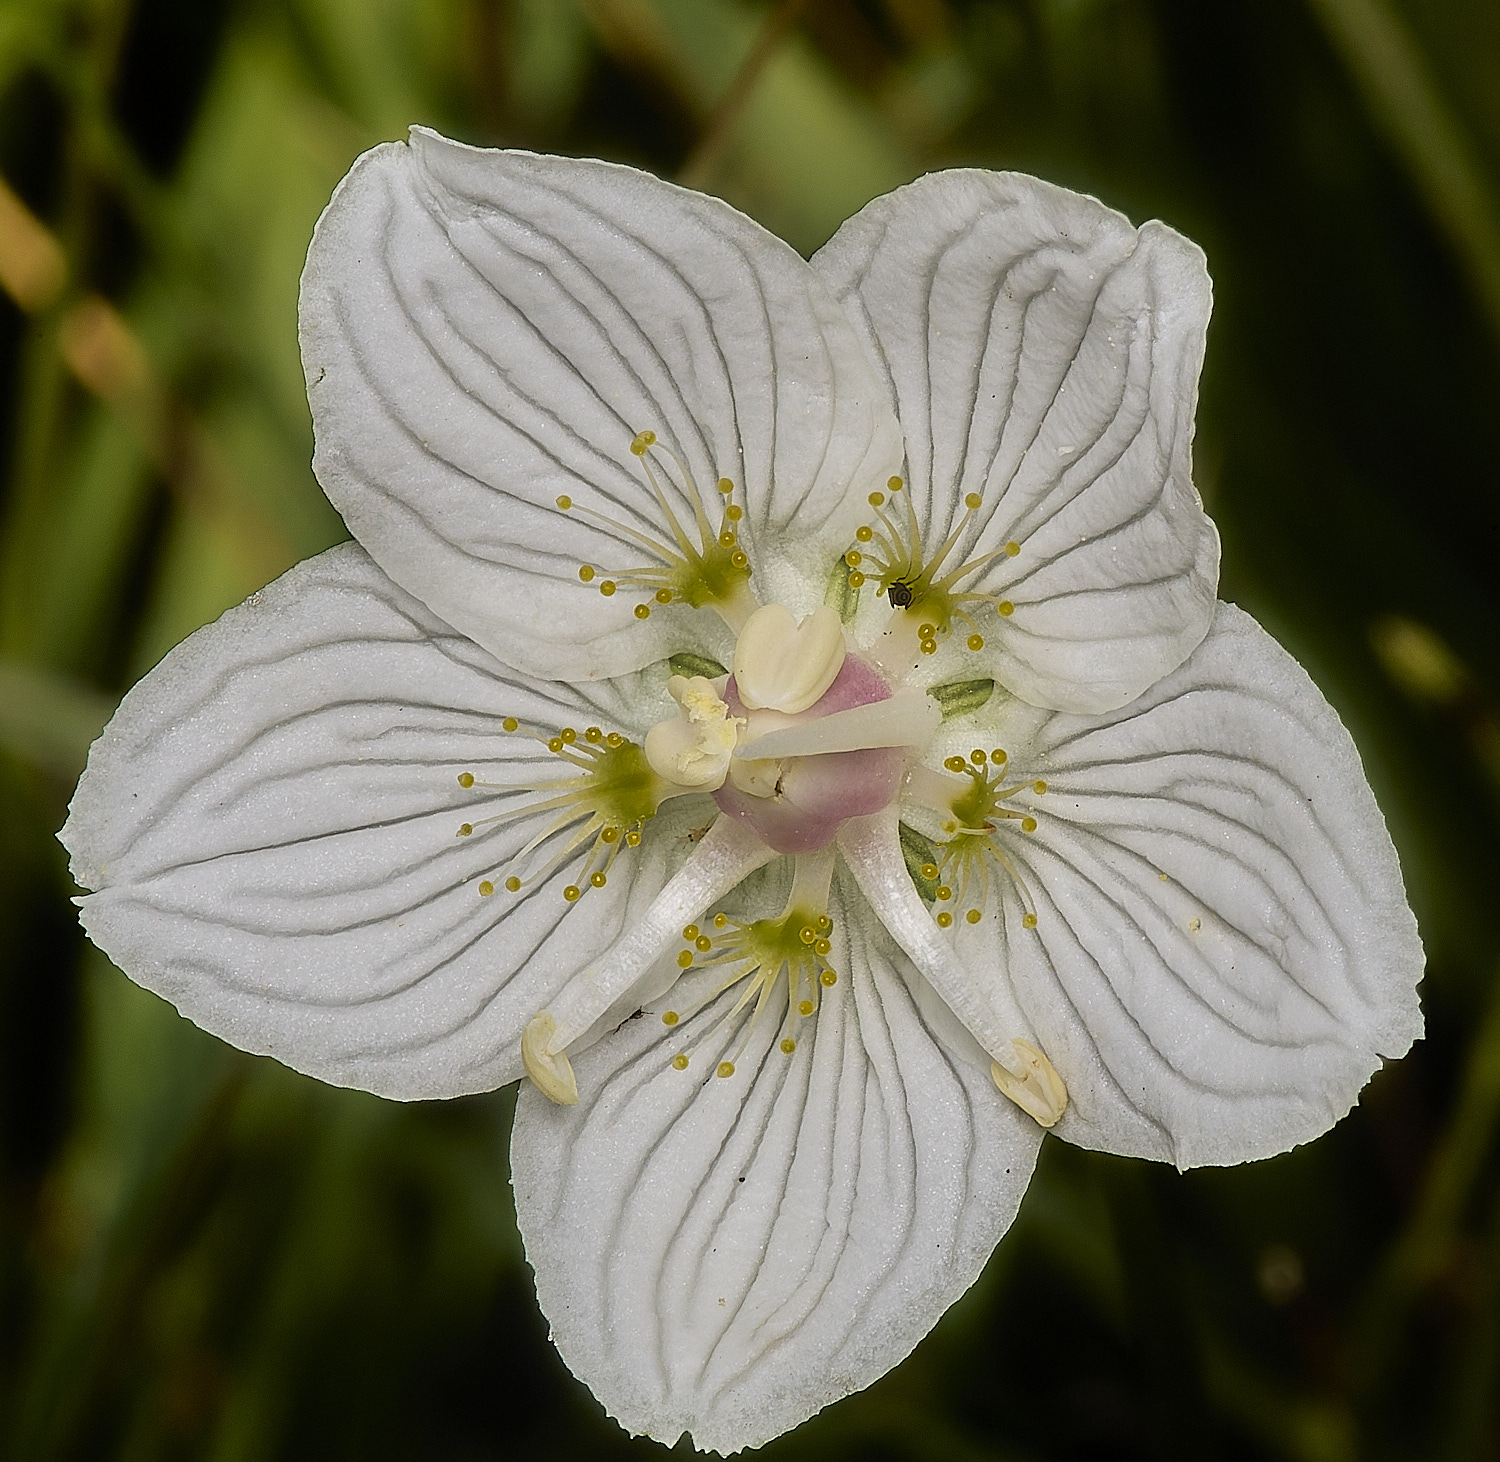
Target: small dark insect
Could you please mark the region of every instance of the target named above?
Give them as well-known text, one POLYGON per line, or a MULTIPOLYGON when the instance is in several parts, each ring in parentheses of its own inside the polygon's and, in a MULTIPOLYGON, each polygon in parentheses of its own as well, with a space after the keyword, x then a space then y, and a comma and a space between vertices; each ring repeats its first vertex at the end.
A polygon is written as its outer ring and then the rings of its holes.
POLYGON ((912 587, 904 582, 898 580, 887 587, 885 592, 889 602, 893 608, 903 609, 909 607, 913 599, 912 587))
POLYGON ((712 821, 699 828, 689 830, 687 834, 687 838, 690 843, 695 843, 705 836, 712 826, 712 821))

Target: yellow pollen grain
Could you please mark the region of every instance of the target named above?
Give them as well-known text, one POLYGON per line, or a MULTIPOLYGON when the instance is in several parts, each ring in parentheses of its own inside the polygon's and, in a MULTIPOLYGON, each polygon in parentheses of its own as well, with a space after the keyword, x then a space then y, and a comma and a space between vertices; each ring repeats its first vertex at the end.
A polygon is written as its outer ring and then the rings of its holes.
POLYGON ((1021 551, 1020 544, 1014 541, 1008 541, 1005 546, 1005 552, 1010 557, 1017 557, 1021 551))
POLYGON ((977 766, 983 766, 987 759, 986 753, 982 749, 976 748, 971 751, 970 756, 970 760, 977 766))
POLYGON ((460 786, 466 789, 471 788, 474 784, 475 779, 472 773, 465 772, 458 775, 457 779, 460 786))
POLYGON ((744 511, 740 506, 732 504, 726 507, 725 514, 726 519, 731 522, 738 522, 744 517, 744 511))
POLYGON ((608 580, 602 580, 599 586, 599 591, 603 597, 610 597, 614 595, 617 587, 614 581, 608 580))
POLYGON ((1007 600, 1001 600, 997 606, 997 612, 1004 617, 1010 617, 1014 612, 1014 604, 1007 600))
POLYGON ((873 530, 867 525, 861 525, 856 531, 855 536, 858 541, 867 544, 871 542, 873 538, 873 530))
POLYGON ((688 950, 682 950, 677 957, 677 963, 680 968, 686 969, 692 966, 694 958, 692 951, 688 950))
POLYGON ((678 1012, 672 1010, 664 1011, 661 1017, 663 1023, 668 1026, 673 1026, 677 1024, 680 1018, 678 1012))
POLYGON ((798 1011, 801 1016, 805 1017, 809 1017, 814 1013, 815 1007, 814 1002, 805 998, 798 1004, 798 1011))
POLYGON ((606 844, 612 844, 618 841, 620 834, 620 830, 616 827, 612 826, 608 826, 600 831, 600 840, 606 844))
POLYGON ((966 920, 969 924, 974 925, 980 922, 982 916, 979 908, 971 908, 965 915, 966 920))
POLYGON ((561 739, 567 744, 572 744, 576 742, 577 738, 577 733, 575 729, 570 727, 565 727, 560 732, 561 739))
POLYGON ((581 581, 585 583, 591 582, 596 577, 596 571, 590 565, 582 565, 578 571, 578 575, 581 581))
POLYGON ((590 875, 590 882, 593 887, 597 888, 601 888, 606 885, 607 877, 603 871, 596 871, 590 875))
POLYGON ((844 560, 846 565, 852 568, 857 568, 863 561, 863 556, 858 550, 852 549, 845 553, 844 560))
POLYGON ((673 597, 673 591, 666 588, 657 590, 654 597, 657 603, 664 605, 672 603, 673 597))
POLYGON ((951 914, 946 911, 940 911, 936 917, 936 921, 939 927, 946 928, 950 927, 953 921, 951 914))
POLYGON ((657 440, 655 432, 649 429, 639 432, 632 441, 630 447, 631 454, 643 457, 645 453, 657 440))
POLYGON ((780 1044, 780 1048, 782 1052, 789 1055, 794 1053, 796 1049, 796 1041, 789 1037, 783 1039, 780 1044))
POLYGON ((493 883, 488 880, 482 880, 478 885, 478 891, 481 897, 489 897, 495 892, 493 883))
POLYGON ((570 497, 566 495, 559 495, 556 499, 556 504, 558 508, 564 511, 570 510, 572 506, 572 501, 570 497))
POLYGON ((563 896, 566 901, 571 903, 577 901, 581 896, 581 889, 575 885, 567 885, 563 891, 563 896))
POLYGON ((734 487, 733 481, 725 477, 719 479, 717 485, 718 491, 726 496, 732 494, 734 487))
POLYGON ((736 535, 733 530, 725 529, 719 535, 719 542, 721 546, 726 548, 733 547, 736 542, 736 535))
POLYGON ((671 1064, 677 1070, 682 1071, 688 1069, 689 1063, 689 1058, 684 1054, 681 1053, 674 1057, 671 1064))
POLYGON ((590 743, 596 744, 602 741, 603 735, 601 728, 597 726, 591 726, 585 729, 584 736, 586 741, 590 743))
POLYGON ((697 939, 701 931, 696 924, 690 924, 685 926, 682 932, 684 939, 690 942, 697 939))
POLYGON ((635 605, 634 614, 637 619, 644 620, 649 618, 651 612, 649 605, 643 603, 635 605))
POLYGON ((512 716, 507 716, 502 721, 502 727, 507 732, 514 732, 518 729, 519 725, 518 719, 512 716))
POLYGON ((898 476, 893 476, 888 479, 887 486, 888 490, 893 493, 901 491, 903 484, 903 479, 898 476))
POLYGON ((1037 925, 1037 916, 1028 912, 1022 917, 1022 926, 1028 929, 1034 929, 1037 925))
POLYGON ((505 880, 505 888, 512 893, 519 892, 522 886, 520 878, 513 875, 505 880))
POLYGON ((957 773, 965 770, 967 765, 963 757, 959 755, 952 755, 945 759, 944 765, 947 770, 957 773))
POLYGON ((694 941, 695 948, 701 952, 708 952, 712 947, 712 941, 707 935, 699 935, 694 941))
POLYGON ((921 643, 920 648, 922 653, 930 655, 936 653, 937 645, 935 640, 926 640, 921 643))
POLYGON ((886 498, 885 494, 878 492, 873 492, 868 495, 868 501, 871 506, 879 507, 885 504, 886 498))
POLYGON ((997 766, 1005 763, 1008 759, 1007 753, 1003 749, 997 748, 990 753, 990 760, 997 766))
POLYGON ((940 885, 935 891, 935 896, 938 901, 946 901, 952 898, 952 890, 950 886, 946 885, 940 885))
POLYGON ((731 1077, 735 1074, 735 1067, 733 1062, 725 1061, 719 1064, 716 1071, 716 1075, 722 1079, 727 1079, 731 1077))
POLYGON ((1036 818, 1027 817, 1022 820, 1021 825, 1022 831, 1029 834, 1034 832, 1038 826, 1036 818))
POLYGON ((611 748, 617 748, 623 744, 624 738, 618 733, 609 733, 605 739, 605 744, 611 748))
POLYGON ((821 956, 827 956, 831 950, 831 942, 825 938, 820 938, 814 942, 813 947, 816 953, 821 956))
POLYGON ((824 970, 820 976, 820 983, 826 987, 831 987, 837 983, 837 976, 835 972, 831 970, 824 970))
POLYGON ((734 567, 743 569, 748 568, 749 561, 747 556, 743 550, 736 550, 731 556, 731 562, 734 567))
POLYGON ((938 865, 931 862, 922 865, 920 871, 923 878, 931 880, 936 879, 940 871, 938 865))
POLYGON ((935 636, 936 632, 936 626, 931 623, 923 623, 918 630, 919 639, 929 639, 935 636))
POLYGON ((981 498, 979 494, 971 492, 965 496, 965 506, 971 510, 975 510, 979 508, 981 504, 981 498))
POLYGON ((984 649, 984 638, 980 635, 976 633, 969 636, 966 642, 969 650, 976 652, 984 649))
POLYGON ((727 914, 719 913, 714 916, 713 924, 715 928, 720 929, 724 928, 727 923, 727 914))
POLYGON ((1033 792, 1038 795, 1044 795, 1048 790, 1048 784, 1043 780, 1038 780, 1033 783, 1033 792))
POLYGON ((460 825, 457 831, 457 836, 462 837, 470 836, 473 832, 473 828, 471 824, 465 823, 460 825))
POLYGON ((849 573, 847 581, 850 587, 856 589, 860 588, 866 581, 864 574, 860 571, 855 570, 849 573))

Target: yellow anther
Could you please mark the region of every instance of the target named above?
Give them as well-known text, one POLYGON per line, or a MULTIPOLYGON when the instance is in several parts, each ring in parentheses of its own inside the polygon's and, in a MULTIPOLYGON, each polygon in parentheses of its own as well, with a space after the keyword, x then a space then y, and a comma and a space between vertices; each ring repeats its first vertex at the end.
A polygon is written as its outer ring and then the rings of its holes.
POLYGON ((683 928, 683 939, 690 942, 697 939, 701 931, 696 924, 689 924, 683 928))
POLYGON ((885 494, 878 492, 871 492, 868 496, 868 501, 871 506, 878 507, 884 505, 886 498, 885 494))
POLYGON ((903 479, 898 476, 893 476, 888 479, 887 486, 888 490, 893 493, 901 491, 903 484, 903 479))
POLYGON ((820 980, 821 984, 828 988, 837 983, 837 974, 832 970, 826 970, 821 973, 820 980))
POLYGON ((1033 783, 1032 788, 1033 792, 1038 795, 1044 795, 1048 790, 1048 784, 1043 780, 1038 780, 1033 783))
POLYGON ((1033 929, 1037 927, 1037 915, 1030 913, 1026 913, 1023 917, 1021 922, 1024 928, 1033 929))
POLYGON ((494 893, 495 889, 493 883, 488 880, 481 880, 478 886, 478 891, 481 897, 489 897, 494 893))
POLYGON ((565 727, 559 733, 563 741, 570 745, 576 743, 578 732, 573 728, 569 727, 565 727))
POLYGON ((990 758, 991 762, 998 766, 1004 764, 1008 758, 1007 754, 1003 749, 997 748, 991 751, 990 758))
POLYGON ((1014 606, 1009 600, 1003 600, 998 603, 996 607, 999 614, 1004 617, 1010 617, 1014 612, 1014 606))
POLYGON ((733 481, 725 477, 718 479, 717 488, 720 493, 727 496, 733 493, 734 487, 733 481))
POLYGON ((816 953, 826 957, 831 951, 831 942, 825 938, 819 938, 814 943, 813 947, 816 953))
POLYGON ((855 536, 858 541, 867 544, 871 542, 873 538, 873 530, 867 525, 861 525, 856 531, 855 536))
POLYGON ((520 878, 513 875, 506 878, 504 885, 507 890, 512 893, 519 892, 522 886, 520 878))
POLYGON ((507 732, 514 732, 518 729, 519 725, 518 719, 512 716, 508 716, 502 719, 502 727, 507 732))
POLYGON ((669 604, 673 601, 673 592, 665 587, 656 591, 654 597, 657 603, 664 605, 669 604))
POLYGON ((601 888, 606 885, 607 877, 603 871, 595 871, 590 876, 590 882, 593 887, 597 888, 601 888))
POLYGON ((556 504, 558 508, 564 511, 570 510, 572 506, 572 501, 570 497, 566 495, 559 495, 556 499, 556 504))
POLYGON ((935 892, 935 896, 938 901, 946 901, 952 898, 952 888, 948 885, 939 885, 935 892))
POLYGON ((581 889, 576 885, 567 885, 563 891, 563 897, 568 902, 576 902, 581 896, 581 889))
POLYGON ((728 521, 733 522, 738 522, 744 517, 744 509, 737 505, 731 504, 725 508, 725 516, 728 521))
POLYGON ((470 823, 465 823, 460 825, 457 831, 457 836, 462 837, 466 837, 471 835, 473 831, 473 827, 470 823))
POLYGON ((677 1070, 682 1071, 688 1069, 689 1063, 689 1057, 685 1054, 680 1053, 673 1058, 671 1065, 677 1070))
POLYGON ((597 744, 603 741, 603 731, 597 726, 591 726, 585 729, 584 736, 585 740, 592 744, 597 744))
POLYGON ((460 786, 466 789, 473 787, 475 779, 472 773, 465 772, 458 775, 457 779, 460 786))
POLYGON ((821 916, 817 919, 815 927, 820 934, 827 934, 832 928, 832 919, 826 914, 821 916))
POLYGON ((712 949, 712 940, 706 935, 701 934, 695 938, 694 943, 695 947, 698 951, 706 953, 712 949))
POLYGON ((548 749, 554 753, 560 753, 563 749, 565 744, 560 736, 556 736, 549 739, 547 743, 548 749))
POLYGON ((946 911, 940 911, 936 917, 936 922, 940 928, 949 928, 953 921, 951 914, 946 911))
POLYGON ((797 1008, 800 1015, 804 1017, 809 1017, 814 1013, 815 1007, 814 1002, 805 998, 799 1003, 797 1008))
POLYGON ((689 950, 682 950, 677 957, 677 963, 680 968, 686 969, 692 966, 694 959, 693 953, 689 950))
POLYGON ((863 561, 863 555, 857 550, 852 549, 847 551, 844 557, 845 563, 851 568, 857 568, 863 561))
POLYGON ((930 655, 936 653, 937 648, 937 644, 935 640, 927 640, 920 643, 921 653, 930 655))
POLYGON ((931 623, 924 623, 919 626, 918 635, 919 639, 926 640, 935 637, 936 633, 936 626, 931 623))
POLYGON ((632 441, 630 447, 631 453, 639 457, 644 456, 648 449, 655 444, 657 439, 654 431, 648 429, 638 433, 632 441))
POLYGON ((859 571, 851 571, 848 576, 847 581, 850 587, 857 589, 861 587, 866 582, 865 575, 859 571))
POLYGON ((733 1062, 725 1061, 719 1064, 716 1071, 716 1075, 722 1079, 727 1079, 731 1077, 735 1074, 735 1067, 733 1062))
POLYGON ((579 567, 578 574, 580 580, 585 583, 591 582, 596 577, 596 572, 592 566, 584 565, 579 567))
POLYGON ((634 614, 637 619, 644 620, 650 617, 650 606, 643 603, 635 605, 634 614))
POLYGON ((930 862, 922 864, 920 871, 924 879, 932 880, 937 878, 940 870, 937 864, 930 862))
POLYGON ((736 550, 731 556, 731 564, 738 569, 744 569, 748 567, 749 562, 748 557, 743 550, 736 550))
POLYGON ((736 535, 733 530, 728 529, 724 529, 719 535, 718 541, 722 547, 729 548, 733 547, 736 542, 736 535))
POLYGON ((984 647, 984 639, 980 634, 976 633, 970 635, 966 642, 968 649, 975 652, 982 650, 984 647))
POLYGON ((677 1024, 680 1018, 678 1013, 672 1010, 664 1011, 661 1017, 663 1023, 668 1026, 673 1026, 677 1024))
POLYGON ((796 1049, 796 1043, 794 1039, 787 1037, 780 1042, 780 1048, 782 1052, 789 1055, 794 1053, 796 1049))
POLYGON ((714 916, 713 922, 715 929, 723 929, 727 923, 727 916, 723 913, 719 913, 714 916))
POLYGON ((962 756, 957 755, 953 755, 945 758, 944 765, 947 770, 957 773, 965 771, 967 764, 962 756))
POLYGON ((814 943, 817 937, 816 930, 810 925, 802 927, 798 932, 798 937, 803 944, 810 945, 814 943))
POLYGON ((640 831, 636 830, 626 832, 625 841, 628 846, 633 847, 639 846, 642 838, 640 831))
POLYGON ((1005 546, 1005 553, 1012 558, 1018 556, 1021 551, 1020 544, 1014 541, 1009 541, 1005 546))
POLYGON ((599 585, 599 592, 605 597, 612 597, 616 592, 617 585, 611 580, 602 580, 599 585))
POLYGON ((1034 833, 1038 825, 1036 818, 1027 817, 1021 820, 1021 828, 1024 833, 1034 833))
POLYGON ((609 733, 605 738, 605 744, 612 749, 616 749, 624 744, 624 738, 618 733, 609 733))
POLYGON ((977 908, 972 908, 967 911, 965 917, 967 922, 972 925, 978 924, 982 919, 981 911, 977 908))
POLYGON ((977 510, 981 504, 981 498, 978 493, 970 492, 965 497, 965 506, 971 510, 977 510))
POLYGON ((976 766, 983 766, 987 759, 986 753, 981 748, 971 750, 970 759, 976 766))

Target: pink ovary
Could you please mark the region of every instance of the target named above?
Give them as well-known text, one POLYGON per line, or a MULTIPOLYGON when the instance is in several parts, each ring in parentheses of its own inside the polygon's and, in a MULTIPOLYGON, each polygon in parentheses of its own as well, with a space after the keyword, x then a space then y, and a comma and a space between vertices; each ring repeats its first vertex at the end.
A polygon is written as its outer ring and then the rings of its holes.
MULTIPOLYGON (((845 820, 879 811, 896 797, 905 769, 906 751, 894 746, 786 759, 774 796, 759 797, 740 790, 728 781, 713 795, 721 810, 750 826, 769 847, 782 854, 808 853, 827 846, 845 820)), ((819 719, 830 714, 891 698, 891 688, 875 669, 855 655, 849 653, 832 685, 814 705, 798 715, 780 717, 781 724, 790 725, 819 719)), ((738 697, 732 676, 723 694, 733 716, 750 716, 738 697)))

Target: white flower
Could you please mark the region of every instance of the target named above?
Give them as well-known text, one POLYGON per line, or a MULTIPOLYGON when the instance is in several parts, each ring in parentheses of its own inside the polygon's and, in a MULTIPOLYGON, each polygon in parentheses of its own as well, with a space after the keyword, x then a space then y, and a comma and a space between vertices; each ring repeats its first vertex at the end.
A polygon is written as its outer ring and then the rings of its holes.
POLYGON ((608 164, 473 151, 420 131, 358 163, 321 221, 304 281, 302 326, 320 480, 360 541, 312 559, 187 641, 132 691, 93 752, 66 830, 89 933, 126 971, 212 1032, 325 1079, 407 1099, 487 1090, 527 1072, 512 1144, 518 1211, 543 1306, 565 1359, 627 1428, 728 1452, 772 1437, 897 1363, 976 1276, 1019 1205, 1045 1125, 1078 1144, 1186 1164, 1242 1162, 1310 1139, 1346 1111, 1373 1069, 1415 1037, 1421 953, 1392 847, 1347 733, 1302 670, 1241 612, 1214 603, 1218 542, 1189 481, 1189 441, 1210 293, 1200 252, 1159 223, 1138 230, 1094 201, 1013 174, 940 173, 869 205, 810 264, 725 205, 608 164))

